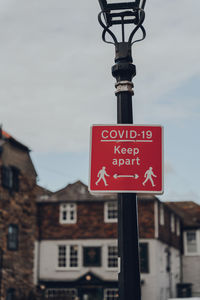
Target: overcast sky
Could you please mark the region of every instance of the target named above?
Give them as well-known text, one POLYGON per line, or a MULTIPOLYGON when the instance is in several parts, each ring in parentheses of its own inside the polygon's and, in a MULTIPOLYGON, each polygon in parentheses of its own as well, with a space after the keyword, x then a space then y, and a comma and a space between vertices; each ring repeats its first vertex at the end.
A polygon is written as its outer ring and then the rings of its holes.
MULTIPOLYGON (((101 39, 101 28, 97 20, 99 5, 97 0, 72 1, 60 0, 0 0, 0 120, 4 129, 32 149, 32 157, 38 173, 38 183, 52 190, 56 190, 79 179, 86 183, 88 179, 89 127, 93 124, 105 124, 116 123, 116 99, 114 93, 114 81, 109 70, 114 63, 114 46, 104 44, 101 39)), ((194 200, 200 202, 199 181, 200 165, 199 161, 200 145, 199 139, 200 121, 200 95, 199 91, 200 79, 200 0, 147 0, 145 26, 147 33, 147 38, 133 47, 133 58, 137 68, 137 75, 134 80, 135 89, 134 104, 134 122, 138 124, 161 124, 165 128, 165 194, 160 198, 166 200, 194 200)))

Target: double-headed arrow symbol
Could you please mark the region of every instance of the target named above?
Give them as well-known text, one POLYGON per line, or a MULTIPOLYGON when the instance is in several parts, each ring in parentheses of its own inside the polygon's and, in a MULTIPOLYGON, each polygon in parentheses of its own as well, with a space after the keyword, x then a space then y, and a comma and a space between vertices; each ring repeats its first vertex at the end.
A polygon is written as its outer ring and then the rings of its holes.
POLYGON ((115 174, 112 176, 116 179, 118 178, 129 177, 133 177, 131 178, 135 179, 139 178, 139 175, 138 174, 132 175, 121 175, 115 174))

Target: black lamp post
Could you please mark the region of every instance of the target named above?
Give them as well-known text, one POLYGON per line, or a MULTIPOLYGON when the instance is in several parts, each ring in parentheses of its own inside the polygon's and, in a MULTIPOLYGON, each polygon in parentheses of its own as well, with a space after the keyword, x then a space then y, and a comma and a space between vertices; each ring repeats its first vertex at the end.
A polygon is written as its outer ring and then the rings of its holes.
POLYGON ((0 247, 0 299, 2 295, 2 288, 1 290, 2 282, 2 275, 3 271, 2 273, 3 265, 3 251, 0 247))
MULTIPOLYGON (((136 74, 136 69, 132 62, 131 46, 136 42, 143 40, 146 34, 143 26, 142 26, 145 16, 144 9, 146 0, 119 1, 115 0, 99 0, 100 5, 102 10, 99 14, 98 19, 101 26, 103 27, 102 38, 104 42, 115 45, 115 64, 112 68, 112 74, 116 79, 116 91, 115 93, 117 97, 117 124, 132 124, 133 122, 132 100, 133 92, 133 86, 132 79, 136 74), (116 26, 121 25, 121 39, 120 42, 112 30, 112 26, 116 26), (132 29, 126 41, 125 30, 126 24, 132 24, 132 29), (136 33, 140 29, 143 36, 139 39, 133 40, 136 33), (112 40, 107 40, 107 35, 109 35, 112 40)), ((139 260, 138 233, 137 208, 137 195, 133 193, 124 193, 122 194, 118 194, 118 242, 120 267, 119 278, 119 296, 120 300, 141 300, 139 260)))

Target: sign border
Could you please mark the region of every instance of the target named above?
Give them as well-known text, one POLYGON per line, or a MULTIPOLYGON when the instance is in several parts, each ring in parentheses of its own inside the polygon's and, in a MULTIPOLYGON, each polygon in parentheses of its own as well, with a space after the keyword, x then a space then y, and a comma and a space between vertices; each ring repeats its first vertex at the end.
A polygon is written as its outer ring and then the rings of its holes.
POLYGON ((156 124, 110 124, 94 124, 90 126, 90 142, 89 161, 89 170, 88 185, 88 189, 90 193, 95 195, 97 194, 101 194, 122 193, 134 193, 147 194, 151 194, 162 195, 164 192, 164 128, 162 125, 156 124), (151 127, 160 127, 161 129, 161 137, 162 153, 161 151, 162 157, 162 172, 161 176, 162 180, 162 190, 158 191, 146 191, 128 190, 129 191, 121 190, 111 190, 113 191, 107 190, 95 190, 95 191, 90 189, 91 177, 91 162, 92 142, 92 130, 94 126, 118 126, 131 126, 138 127, 142 126, 151 127))

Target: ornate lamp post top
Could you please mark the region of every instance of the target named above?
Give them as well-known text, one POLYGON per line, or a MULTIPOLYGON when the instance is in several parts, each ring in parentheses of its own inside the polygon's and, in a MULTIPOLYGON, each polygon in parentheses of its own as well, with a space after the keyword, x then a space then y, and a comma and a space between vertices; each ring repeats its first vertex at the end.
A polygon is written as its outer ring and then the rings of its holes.
POLYGON ((103 28, 102 38, 104 42, 114 44, 116 45, 120 42, 111 30, 110 27, 114 25, 121 25, 122 38, 121 42, 127 42, 127 43, 131 45, 136 42, 144 39, 146 35, 144 27, 142 25, 145 17, 144 8, 147 0, 134 0, 130 1, 116 0, 98 0, 101 8, 101 11, 98 18, 100 24, 103 28), (125 41, 125 24, 131 24, 135 25, 127 40, 125 41), (138 29, 141 29, 143 36, 139 40, 133 41, 133 38, 138 29), (109 34, 113 41, 108 41, 106 38, 106 34, 109 34))
POLYGON ((137 9, 139 8, 144 9, 144 8, 146 1, 147 0, 135 0, 129 1, 125 0, 99 0, 100 5, 103 11, 115 10, 128 9, 137 9))

